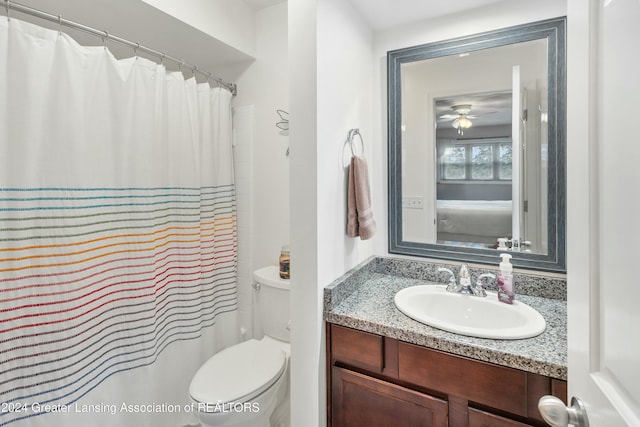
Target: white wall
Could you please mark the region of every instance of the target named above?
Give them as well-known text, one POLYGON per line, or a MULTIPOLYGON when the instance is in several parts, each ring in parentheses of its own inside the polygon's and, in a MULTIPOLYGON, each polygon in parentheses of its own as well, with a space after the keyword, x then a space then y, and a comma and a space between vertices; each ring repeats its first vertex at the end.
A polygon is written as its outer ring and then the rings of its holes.
POLYGON ((291 270, 291 349, 291 426, 320 426, 324 399, 323 393, 324 387, 321 372, 323 348, 320 327, 321 321, 320 300, 317 276, 318 207, 317 200, 317 116, 317 69, 316 0, 297 0, 288 2, 290 107, 290 141, 291 147, 290 162, 290 207, 291 255, 292 259, 291 270))
POLYGON ((239 233, 239 306, 242 326, 258 338, 262 335, 261 325, 252 320, 252 303, 251 272, 257 268, 277 264, 281 246, 289 243, 289 160, 286 154, 289 138, 274 125, 279 119, 275 109, 288 110, 289 101, 287 31, 287 3, 282 3, 256 12, 256 59, 236 81, 239 93, 233 101, 234 108, 253 106, 253 128, 251 137, 252 145, 235 153, 244 156, 249 156, 251 167, 238 174, 239 180, 245 180, 250 173, 250 187, 245 190, 241 185, 244 181, 238 181, 239 233), (241 212, 240 208, 250 202, 250 212, 241 212))
POLYGON ((254 14, 252 9, 242 1, 234 0, 192 0, 186 1, 164 0, 142 0, 158 9, 223 42, 253 56, 256 50, 256 32, 254 22, 254 14))
POLYGON ((598 286, 600 276, 598 258, 599 251, 598 220, 598 140, 599 132, 596 114, 598 110, 596 89, 597 75, 598 44, 593 42, 597 33, 594 28, 594 3, 581 0, 568 0, 569 12, 567 30, 567 99, 567 217, 572 219, 567 222, 567 296, 572 305, 568 313, 568 333, 571 340, 577 344, 568 348, 569 378, 569 396, 577 395, 582 399, 589 399, 587 392, 592 391, 584 384, 590 382, 582 376, 584 372, 591 372, 592 368, 589 352, 585 350, 593 339, 591 328, 584 324, 584 319, 590 319, 594 307, 599 305, 600 294, 589 289, 598 286), (585 117, 589 118, 590 125, 585 126, 585 117))
POLYGON ((292 284, 292 426, 326 426, 326 409, 324 323, 322 319, 322 293, 325 286, 372 253, 372 243, 346 237, 346 167, 349 159, 345 142, 349 128, 359 128, 365 142, 365 155, 371 161, 372 119, 371 111, 372 75, 372 33, 347 1, 339 0, 303 0, 289 3, 291 65, 290 70, 292 127, 291 135, 292 153, 291 186, 292 284))
POLYGON ((373 147, 372 100, 372 79, 371 66, 373 50, 373 34, 348 2, 341 0, 323 0, 318 2, 318 143, 317 150, 318 160, 319 246, 318 264, 322 267, 318 274, 319 283, 323 287, 372 254, 372 240, 364 241, 346 236, 346 203, 347 175, 351 151, 346 142, 348 129, 358 128, 363 139, 364 154, 359 138, 354 139, 354 149, 357 154, 368 159, 370 176, 377 173, 371 164, 373 147))
POLYGON ((246 330, 241 339, 251 338, 253 334, 253 290, 252 286, 253 280, 252 276, 253 270, 253 215, 254 210, 253 189, 254 166, 253 161, 255 109, 253 105, 233 107, 233 144, 234 172, 236 191, 238 246, 237 286, 238 298, 239 328, 246 330))
POLYGON ((541 0, 534 2, 523 2, 505 1, 500 3, 489 5, 482 9, 474 9, 473 13, 465 12, 416 23, 376 33, 374 44, 374 60, 373 64, 375 93, 373 99, 373 104, 375 123, 380 123, 375 132, 373 159, 376 172, 373 184, 375 205, 374 206, 375 214, 379 220, 379 230, 374 249, 377 254, 388 254, 387 223, 387 116, 386 55, 388 51, 482 32, 566 15, 566 0, 541 0))

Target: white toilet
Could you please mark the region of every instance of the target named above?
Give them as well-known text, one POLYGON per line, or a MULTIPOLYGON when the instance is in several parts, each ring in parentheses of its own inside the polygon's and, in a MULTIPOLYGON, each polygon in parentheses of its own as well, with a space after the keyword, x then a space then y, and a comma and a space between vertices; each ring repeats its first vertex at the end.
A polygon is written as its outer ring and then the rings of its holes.
POLYGON ((261 340, 252 339, 222 350, 213 356, 203 364, 192 379, 189 390, 194 408, 203 426, 245 426, 250 427, 288 426, 289 400, 289 315, 290 311, 289 294, 290 287, 289 280, 281 279, 277 266, 270 266, 254 271, 257 307, 265 335, 261 340))

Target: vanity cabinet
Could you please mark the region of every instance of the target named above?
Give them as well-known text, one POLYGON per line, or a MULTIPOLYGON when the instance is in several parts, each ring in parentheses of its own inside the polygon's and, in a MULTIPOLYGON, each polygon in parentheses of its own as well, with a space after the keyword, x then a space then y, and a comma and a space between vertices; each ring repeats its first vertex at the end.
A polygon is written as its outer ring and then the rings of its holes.
POLYGON ((327 338, 328 425, 332 427, 442 426, 463 427, 505 427, 546 426, 537 410, 537 399, 546 394, 552 394, 566 401, 566 382, 536 374, 446 353, 393 339, 328 323, 327 338))

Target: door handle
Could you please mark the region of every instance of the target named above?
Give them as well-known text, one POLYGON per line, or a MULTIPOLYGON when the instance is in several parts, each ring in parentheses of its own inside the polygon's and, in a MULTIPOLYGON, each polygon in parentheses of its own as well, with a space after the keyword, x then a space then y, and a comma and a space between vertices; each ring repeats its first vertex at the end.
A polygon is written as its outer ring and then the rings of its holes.
POLYGON ((576 427, 589 427, 586 409, 582 401, 576 397, 572 397, 571 402, 571 406, 567 407, 560 399, 554 396, 546 395, 539 399, 538 408, 543 418, 550 426, 557 427, 564 427, 570 424, 576 427))

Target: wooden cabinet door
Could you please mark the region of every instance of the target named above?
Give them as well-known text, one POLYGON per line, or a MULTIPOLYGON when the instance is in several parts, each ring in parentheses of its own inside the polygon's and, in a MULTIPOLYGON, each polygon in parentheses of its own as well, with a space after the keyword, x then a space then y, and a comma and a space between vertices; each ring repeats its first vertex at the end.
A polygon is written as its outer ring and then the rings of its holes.
POLYGON ((448 406, 446 401, 351 371, 333 366, 332 371, 332 427, 446 427, 448 406))

